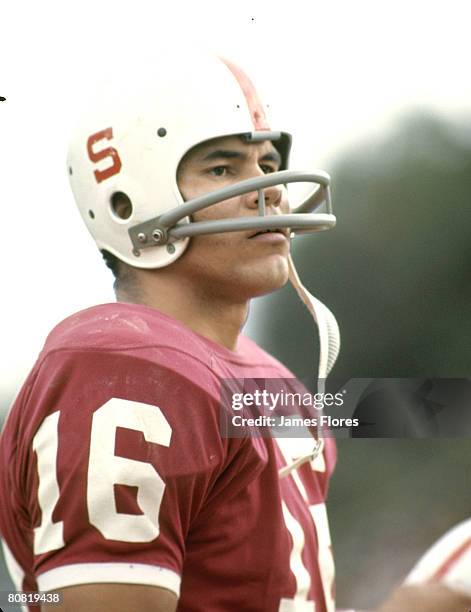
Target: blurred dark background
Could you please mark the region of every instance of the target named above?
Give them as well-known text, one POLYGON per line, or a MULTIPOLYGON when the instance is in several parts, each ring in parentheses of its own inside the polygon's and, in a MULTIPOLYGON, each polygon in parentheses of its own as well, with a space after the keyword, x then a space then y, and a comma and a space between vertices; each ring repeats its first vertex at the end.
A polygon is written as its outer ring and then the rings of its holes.
MULTIPOLYGON (((466 377, 471 375, 471 135, 468 122, 453 121, 417 110, 397 119, 387 135, 381 133, 344 152, 329 168, 337 226, 333 231, 300 237, 294 241, 294 259, 303 283, 336 314, 342 333, 342 350, 333 374, 336 378, 371 377, 466 377)), ((329 516, 337 570, 338 606, 374 607, 400 582, 429 545, 454 524, 469 516, 471 508, 471 440, 458 439, 338 439, 339 458, 330 493, 329 516)), ((258 341, 300 377, 312 378, 317 369, 317 334, 309 314, 290 285, 262 300, 257 306, 255 335, 258 341)))
MULTIPOLYGON (((457 377, 469 375, 471 330, 471 136, 464 138, 465 128, 436 116, 416 112, 399 120, 385 139, 374 138, 346 152, 328 169, 332 177, 333 200, 338 226, 332 231, 299 237, 294 240, 294 260, 304 284, 336 314, 342 333, 342 349, 334 373, 335 377, 457 377)), ((311 349, 317 333, 305 333, 311 321, 292 288, 288 286, 264 299, 264 306, 257 321, 257 338, 300 377, 311 376, 316 367, 316 352, 311 349)))
MULTIPOLYGON (((386 136, 374 136, 344 153, 328 169, 333 178, 333 195, 338 224, 334 231, 296 239, 293 253, 303 283, 332 309, 338 319, 342 334, 342 351, 334 372, 335 377, 465 377, 470 375, 471 316, 471 136, 467 122, 460 123, 418 111, 398 120, 386 136)), ((430 544, 452 525, 470 515, 470 444, 468 439, 416 440, 356 439, 338 441, 339 463, 331 487, 329 511, 338 580, 338 604, 342 606, 374 607, 396 585, 430 544)), ((288 287, 262 300, 257 306, 256 339, 300 377, 311 377, 316 370, 317 340, 311 320, 292 289, 288 287)), ((0 571, 0 589, 10 588, 4 571, 0 571)), ((5 411, 12 398, 0 398, 5 411)))

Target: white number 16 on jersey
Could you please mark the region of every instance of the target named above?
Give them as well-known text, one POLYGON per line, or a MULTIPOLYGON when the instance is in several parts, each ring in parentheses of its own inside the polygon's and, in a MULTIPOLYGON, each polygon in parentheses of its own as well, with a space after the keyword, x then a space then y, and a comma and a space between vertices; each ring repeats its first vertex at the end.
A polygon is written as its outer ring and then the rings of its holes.
MULTIPOLYGON (((121 427, 142 432, 146 441, 168 447, 170 443, 171 427, 158 407, 113 397, 94 413, 92 422, 87 480, 87 505, 90 522, 108 539, 130 542, 150 542, 159 535, 158 515, 165 488, 165 484, 151 464, 114 455, 116 428, 121 427), (122 484, 137 487, 137 501, 143 515, 117 513, 115 503, 114 484, 122 484)), ((38 503, 41 510, 41 523, 34 531, 34 551, 36 555, 60 548, 65 545, 63 537, 63 521, 53 522, 52 515, 60 496, 57 478, 58 428, 60 412, 56 411, 45 419, 33 438, 33 449, 36 453, 39 479, 38 494, 38 503)))

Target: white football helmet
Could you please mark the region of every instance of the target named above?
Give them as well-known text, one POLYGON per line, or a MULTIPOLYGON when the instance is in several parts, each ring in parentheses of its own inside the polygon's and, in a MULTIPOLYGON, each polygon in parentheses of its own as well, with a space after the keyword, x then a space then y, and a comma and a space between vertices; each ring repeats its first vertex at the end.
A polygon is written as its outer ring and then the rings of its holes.
MULTIPOLYGON (((268 119, 269 104, 264 104, 247 75, 230 61, 197 51, 169 63, 165 62, 134 82, 124 78, 120 86, 111 88, 95 102, 92 112, 85 114, 71 141, 67 162, 71 186, 82 217, 100 249, 108 251, 129 265, 141 268, 158 268, 169 265, 183 254, 191 236, 211 233, 255 229, 290 228, 292 233, 329 229, 335 225, 330 198, 330 178, 324 171, 296 172, 287 169, 292 136, 276 126, 270 126, 268 119), (214 138, 239 135, 250 141, 271 140, 282 156, 281 171, 238 183, 185 202, 177 186, 177 168, 184 155, 197 144, 214 138), (225 199, 257 190, 259 215, 207 222, 193 222, 191 215, 197 211, 225 199), (304 181, 315 185, 305 201, 289 214, 266 215, 264 201, 264 189, 270 186, 304 181), (115 209, 116 194, 126 194, 132 204, 125 218, 115 209), (325 202, 325 212, 313 212, 325 202)), ((317 318, 323 318, 326 310, 329 325, 318 322, 320 327, 329 327, 335 346, 324 359, 323 378, 338 354, 338 330, 333 316, 322 304, 317 318)), ((292 281, 309 307, 303 288, 292 266, 292 281)))
POLYGON ((471 597, 471 519, 467 519, 451 528, 448 532, 438 539, 416 564, 405 580, 406 585, 420 584, 438 582, 444 584, 453 590, 471 597))

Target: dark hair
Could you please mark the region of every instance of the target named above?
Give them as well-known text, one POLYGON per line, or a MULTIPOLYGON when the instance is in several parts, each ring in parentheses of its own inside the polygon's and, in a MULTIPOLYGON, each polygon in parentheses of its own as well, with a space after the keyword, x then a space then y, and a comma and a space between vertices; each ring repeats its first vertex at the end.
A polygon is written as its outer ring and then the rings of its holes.
POLYGON ((106 265, 112 272, 114 277, 114 289, 115 291, 119 288, 120 282, 122 279, 122 268, 121 261, 117 257, 107 250, 103 249, 101 252, 106 265))
POLYGON ((107 250, 103 249, 101 252, 106 265, 112 272, 115 278, 115 279, 119 279, 120 273, 120 261, 117 257, 107 250))
POLYGON ((122 298, 125 294, 129 298, 138 299, 141 291, 139 283, 135 273, 135 268, 127 264, 108 251, 104 249, 101 252, 107 267, 112 271, 114 278, 113 288, 117 296, 122 298))

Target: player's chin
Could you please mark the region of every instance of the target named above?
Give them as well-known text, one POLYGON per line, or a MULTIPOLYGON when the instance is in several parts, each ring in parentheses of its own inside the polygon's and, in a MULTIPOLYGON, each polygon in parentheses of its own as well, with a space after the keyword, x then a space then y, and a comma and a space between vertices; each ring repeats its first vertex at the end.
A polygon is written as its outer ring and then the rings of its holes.
POLYGON ((272 256, 274 255, 257 263, 252 270, 253 284, 253 289, 252 293, 254 297, 267 294, 283 287, 288 282, 289 276, 289 270, 287 256, 272 256))

